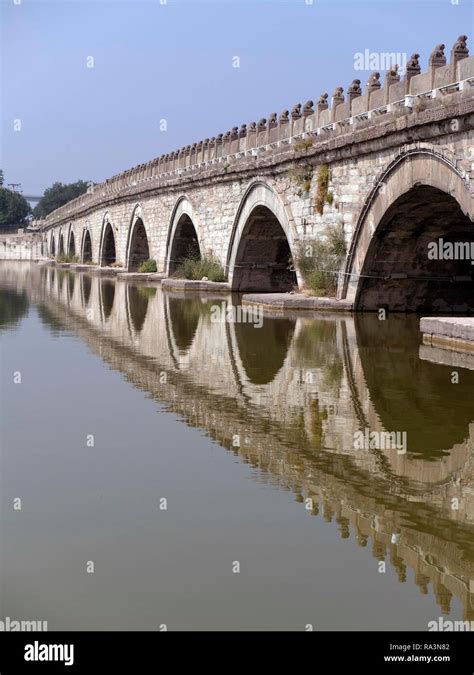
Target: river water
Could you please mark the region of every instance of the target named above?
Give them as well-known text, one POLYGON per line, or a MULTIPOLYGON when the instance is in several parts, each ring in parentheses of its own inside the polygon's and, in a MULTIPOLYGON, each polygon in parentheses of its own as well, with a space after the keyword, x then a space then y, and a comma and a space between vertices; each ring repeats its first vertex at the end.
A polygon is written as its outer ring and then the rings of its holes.
POLYGON ((375 315, 267 316, 257 323, 216 320, 239 301, 225 296, 192 296, 162 291, 159 285, 143 285, 45 266, 4 262, 0 264, 0 332, 2 365, 1 430, 1 618, 47 621, 49 630, 228 630, 328 630, 427 630, 430 621, 474 619, 474 373, 468 361, 421 345, 417 317, 395 316, 382 321, 375 315), (387 447, 387 430, 398 443, 387 447))

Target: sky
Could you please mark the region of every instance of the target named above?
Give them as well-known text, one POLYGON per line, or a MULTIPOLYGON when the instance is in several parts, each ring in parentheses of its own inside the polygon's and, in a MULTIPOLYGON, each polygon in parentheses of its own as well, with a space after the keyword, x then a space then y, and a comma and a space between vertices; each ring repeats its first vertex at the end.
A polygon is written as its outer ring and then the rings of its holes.
POLYGON ((96 182, 170 151, 288 108, 343 85, 345 90, 356 76, 364 86, 371 71, 356 69, 357 55, 368 50, 371 55, 392 52, 409 55, 418 51, 423 71, 434 46, 445 42, 447 55, 459 34, 473 35, 468 45, 474 54, 474 0, 373 0, 369 2, 326 0, 1 0, 1 92, 2 128, 1 161, 7 183, 22 183, 23 194, 40 194, 55 181, 72 182, 81 179, 96 182))

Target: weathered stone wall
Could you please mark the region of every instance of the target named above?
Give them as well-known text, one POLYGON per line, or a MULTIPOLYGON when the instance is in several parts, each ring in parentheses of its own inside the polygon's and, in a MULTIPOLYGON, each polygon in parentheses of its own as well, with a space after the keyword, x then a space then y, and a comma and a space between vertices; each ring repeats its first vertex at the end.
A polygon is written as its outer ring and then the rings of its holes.
POLYGON ((36 234, 24 233, 22 234, 0 234, 0 260, 37 260, 46 259, 48 255, 47 243, 43 234, 36 234))

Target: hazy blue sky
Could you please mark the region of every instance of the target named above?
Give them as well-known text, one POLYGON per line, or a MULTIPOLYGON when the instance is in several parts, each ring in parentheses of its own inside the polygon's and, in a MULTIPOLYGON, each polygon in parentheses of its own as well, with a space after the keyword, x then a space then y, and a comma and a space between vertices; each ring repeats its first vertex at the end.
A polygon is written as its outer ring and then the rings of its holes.
POLYGON ((24 193, 39 193, 54 181, 100 180, 166 152, 289 107, 342 85, 345 90, 355 76, 366 82, 368 73, 354 70, 354 55, 367 49, 373 52, 420 52, 423 68, 434 45, 445 41, 448 53, 459 33, 472 34, 471 50, 474 54, 473 2, 462 0, 373 0, 368 2, 308 0, 226 0, 204 1, 161 0, 23 0, 16 6, 13 0, 2 0, 2 164, 7 182, 22 182, 24 193), (160 132, 160 119, 167 119, 168 131, 160 132), (21 131, 13 131, 14 119, 21 119, 21 131), (240 57, 240 68, 233 68, 233 56, 240 57), (87 68, 87 58, 93 56, 94 68, 87 68))

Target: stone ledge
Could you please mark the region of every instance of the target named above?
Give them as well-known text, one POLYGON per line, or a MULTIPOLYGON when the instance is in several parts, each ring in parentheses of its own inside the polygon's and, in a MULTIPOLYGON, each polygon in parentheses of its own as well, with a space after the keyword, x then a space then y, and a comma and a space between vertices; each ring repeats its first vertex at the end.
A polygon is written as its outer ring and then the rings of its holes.
POLYGON ((167 279, 163 279, 162 283, 162 287, 167 290, 190 291, 201 291, 218 292, 229 293, 231 289, 228 283, 226 282, 199 281, 183 279, 173 279, 169 278, 167 279))
POLYGON ((423 334, 423 339, 426 344, 448 344, 452 342, 466 343, 470 346, 469 351, 474 351, 474 317, 425 317, 420 319, 420 330, 423 334))
POLYGON ((276 293, 260 294, 243 294, 242 301, 242 305, 258 305, 266 309, 278 311, 285 310, 326 311, 353 312, 353 302, 346 300, 339 300, 333 297, 314 297, 301 294, 276 293))
POLYGON ((161 281, 165 278, 163 274, 157 273, 150 273, 128 272, 120 272, 116 275, 118 279, 129 281, 161 281))

